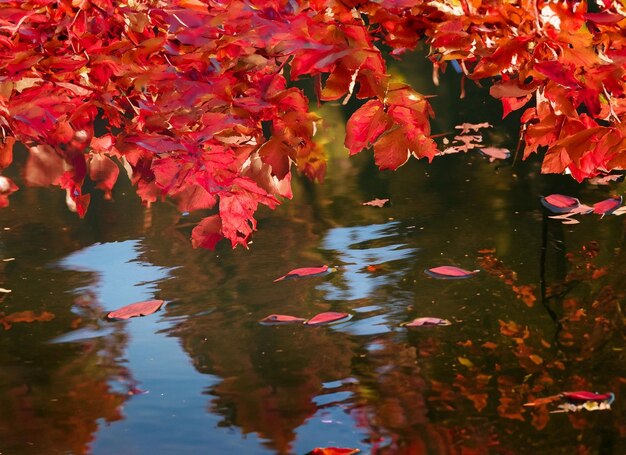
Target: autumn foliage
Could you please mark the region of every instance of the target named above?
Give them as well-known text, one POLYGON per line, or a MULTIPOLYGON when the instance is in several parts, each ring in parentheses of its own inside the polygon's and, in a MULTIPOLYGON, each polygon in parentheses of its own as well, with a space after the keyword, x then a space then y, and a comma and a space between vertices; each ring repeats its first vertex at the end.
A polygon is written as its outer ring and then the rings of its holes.
MULTIPOLYGON (((68 206, 83 216, 91 196, 82 189, 87 178, 109 198, 121 168, 125 170, 145 205, 169 197, 176 201, 180 211, 213 210, 191 233, 194 246, 213 248, 222 237, 244 247, 256 226, 254 215, 260 204, 274 209, 282 198, 290 198, 292 170, 322 182, 326 165, 323 153, 313 140, 319 118, 309 110, 309 99, 289 82, 311 77, 319 101, 364 100, 348 121, 345 145, 351 156, 371 146, 379 169, 396 169, 412 157, 431 160, 440 152, 431 135, 429 120, 433 113, 427 97, 389 77, 381 49, 397 58, 423 41, 429 48, 435 78, 452 63, 462 69, 462 76, 489 86, 490 95, 501 100, 504 115, 523 108, 521 132, 525 157, 544 149, 543 172, 561 173, 567 170, 578 180, 626 167, 624 118, 626 114, 625 79, 626 41, 623 37, 626 11, 620 2, 599 1, 590 13, 587 2, 446 0, 434 1, 272 0, 222 1, 200 0, 23 0, 3 2, 0 8, 0 168, 9 167, 16 140, 29 147, 23 180, 30 185, 56 185, 66 191, 68 206), (94 124, 102 119, 107 132, 95 134, 94 124)), ((8 177, 0 177, 0 206, 17 187, 8 177)))

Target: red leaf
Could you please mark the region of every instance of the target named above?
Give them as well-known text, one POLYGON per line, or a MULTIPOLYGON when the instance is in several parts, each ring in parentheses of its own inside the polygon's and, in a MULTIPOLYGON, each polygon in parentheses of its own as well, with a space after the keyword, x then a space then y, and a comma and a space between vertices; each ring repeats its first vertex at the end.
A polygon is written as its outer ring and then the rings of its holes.
POLYGON ((109 200, 112 196, 112 190, 117 180, 119 173, 119 169, 116 163, 111 160, 108 156, 100 154, 93 154, 89 163, 89 176, 92 181, 96 183, 96 187, 104 191, 105 193, 105 199, 109 200))
POLYGON ((450 321, 446 319, 435 318, 431 317, 421 317, 415 319, 409 323, 401 324, 407 327, 419 327, 440 326, 446 326, 451 325, 450 321))
POLYGON ((574 70, 573 64, 567 66, 557 61, 545 61, 536 63, 534 67, 538 72, 544 75, 549 79, 567 88, 574 89, 580 86, 578 82, 573 76, 574 70))
POLYGON ((128 319, 132 317, 143 316, 149 315, 155 312, 163 305, 164 301, 162 300, 149 300, 130 304, 108 313, 107 316, 108 319, 128 319))
POLYGON ((456 279, 467 278, 479 272, 479 270, 470 271, 460 268, 453 266, 441 266, 432 268, 425 270, 425 273, 429 275, 434 278, 451 279, 456 279))
POLYGON ((370 201, 362 203, 362 205, 367 206, 383 207, 389 200, 390 199, 379 199, 377 198, 370 201))
POLYGON ((304 323, 307 319, 286 315, 273 314, 266 317, 259 321, 260 323, 265 325, 282 324, 304 323))
POLYGON ((221 219, 219 215, 213 215, 205 218, 193 229, 191 234, 192 244, 193 248, 205 248, 213 250, 218 242, 223 238, 221 231, 221 219))
POLYGON ((0 208, 8 206, 9 202, 8 197, 13 193, 19 189, 17 185, 10 179, 4 176, 0 176, 0 208))
POLYGON ((622 196, 618 196, 620 197, 615 197, 604 200, 593 205, 593 213, 600 214, 604 216, 605 215, 613 213, 616 209, 620 207, 622 203, 622 196))
POLYGON ((294 269, 290 271, 285 275, 274 280, 276 282, 286 279, 296 278, 308 276, 314 276, 323 274, 330 270, 327 265, 322 265, 324 266, 314 267, 300 268, 294 269))
POLYGON ((552 212, 555 213, 566 213, 571 211, 575 209, 580 205, 580 201, 576 198, 569 196, 558 194, 554 194, 540 198, 542 205, 552 212))
POLYGON ((346 132, 345 145, 349 150, 350 156, 358 153, 366 147, 376 141, 380 135, 388 129, 391 125, 391 120, 385 111, 382 103, 377 100, 370 100, 354 112, 346 124, 346 132))
POLYGON ((584 402, 593 401, 598 402, 610 400, 612 402, 615 397, 613 393, 598 394, 596 393, 585 391, 578 391, 574 392, 563 392, 559 395, 565 399, 571 401, 580 401, 584 402))
POLYGON ((324 312, 316 315, 304 323, 306 325, 317 325, 326 324, 338 321, 344 319, 351 317, 348 313, 328 312, 324 312))
POLYGON ((346 448, 330 447, 325 448, 315 448, 306 455, 351 455, 355 454, 360 453, 360 450, 356 448, 346 448))

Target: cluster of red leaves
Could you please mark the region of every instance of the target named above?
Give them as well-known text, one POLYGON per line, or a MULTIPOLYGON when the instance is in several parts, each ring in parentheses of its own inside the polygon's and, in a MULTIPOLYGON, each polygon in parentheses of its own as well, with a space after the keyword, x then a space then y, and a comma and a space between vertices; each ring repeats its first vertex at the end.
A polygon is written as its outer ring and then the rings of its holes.
MULTIPOLYGON (((430 135, 431 108, 426 98, 408 86, 390 81, 378 44, 389 46, 396 57, 425 38, 432 48, 431 57, 437 69, 456 59, 471 79, 497 78, 490 93, 504 102, 505 114, 524 105, 534 94, 539 102, 523 115, 526 157, 540 146, 549 147, 543 167, 546 172, 570 170, 577 179, 598 174, 602 169, 621 168, 626 160, 622 154, 624 102, 622 10, 608 8, 602 13, 587 13, 586 3, 463 1, 348 1, 344 0, 272 1, 155 0, 150 2, 98 0, 8 0, 0 10, 0 170, 10 165, 16 139, 29 147, 24 180, 31 185, 56 185, 66 190, 68 206, 83 216, 91 198, 82 189, 87 177, 110 198, 122 164, 145 205, 170 196, 182 212, 210 208, 214 211, 192 231, 193 245, 212 248, 222 237, 245 247, 256 226, 254 215, 260 204, 274 209, 281 197, 291 198, 291 165, 311 179, 322 181, 326 165, 323 153, 313 141, 317 117, 308 110, 308 98, 287 82, 304 76, 313 77, 320 101, 347 100, 353 95, 366 101, 348 120, 345 145, 353 155, 372 144, 376 163, 382 169, 396 169, 411 157, 433 159, 438 150, 430 135), (107 133, 94 135, 94 120, 105 119, 107 133)), ((17 187, 2 176, 0 206, 17 187)))
POLYGON ((600 2, 601 12, 589 12, 587 2, 560 2, 538 1, 503 2, 467 1, 454 6, 444 1, 445 7, 439 7, 447 17, 427 32, 433 49, 432 59, 443 68, 449 60, 459 60, 466 75, 473 80, 496 78, 489 93, 502 101, 505 116, 514 110, 522 108, 534 97, 537 103, 522 114, 522 138, 525 143, 524 158, 535 152, 540 147, 547 147, 542 168, 543 172, 560 173, 568 170, 579 181, 612 169, 623 169, 626 162, 624 151, 626 130, 622 122, 626 115, 625 47, 622 39, 626 16, 626 11, 616 2, 600 2))

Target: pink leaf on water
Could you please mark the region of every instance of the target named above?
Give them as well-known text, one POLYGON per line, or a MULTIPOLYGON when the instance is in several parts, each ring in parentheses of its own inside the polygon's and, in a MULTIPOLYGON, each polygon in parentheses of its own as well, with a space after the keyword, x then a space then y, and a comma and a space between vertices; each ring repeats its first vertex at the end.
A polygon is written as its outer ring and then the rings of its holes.
POLYGON ((479 272, 478 270, 469 271, 458 267, 452 266, 440 266, 424 270, 425 273, 434 278, 449 279, 456 279, 467 278, 479 272))
POLYGON ((300 268, 294 269, 290 271, 285 275, 278 278, 273 281, 276 282, 286 279, 296 278, 300 277, 320 275, 326 273, 330 268, 326 265, 322 265, 324 266, 314 267, 300 268))
POLYGON ((617 209, 621 206, 622 202, 622 196, 617 196, 619 197, 614 197, 604 200, 593 205, 593 212, 602 216, 613 213, 617 209))
POLYGON ((592 401, 596 402, 607 401, 612 402, 615 397, 613 393, 598 394, 596 393, 585 391, 578 391, 574 392, 563 392, 559 395, 563 398, 570 401, 576 401, 585 402, 592 401))
POLYGON ((383 207, 389 200, 390 199, 379 199, 377 198, 370 201, 362 203, 362 205, 367 206, 383 207))
POLYGON ((347 313, 331 312, 324 312, 316 315, 307 321, 306 320, 305 325, 317 325, 326 324, 330 323, 349 318, 351 316, 347 313))
POLYGON ((128 319, 132 317, 143 316, 149 315, 155 312, 163 305, 164 301, 162 300, 149 300, 130 304, 108 313, 107 316, 108 319, 128 319))
POLYGON ((265 325, 282 324, 299 324, 304 323, 307 319, 287 315, 273 314, 266 317, 259 321, 260 323, 265 325))
POLYGON ((554 194, 540 198, 542 205, 552 212, 555 213, 564 213, 569 212, 575 209, 580 205, 580 201, 576 198, 564 195, 558 194, 554 194))
POLYGON ((423 327, 442 326, 446 326, 451 325, 450 320, 431 317, 419 317, 408 323, 403 324, 404 326, 409 327, 423 327))

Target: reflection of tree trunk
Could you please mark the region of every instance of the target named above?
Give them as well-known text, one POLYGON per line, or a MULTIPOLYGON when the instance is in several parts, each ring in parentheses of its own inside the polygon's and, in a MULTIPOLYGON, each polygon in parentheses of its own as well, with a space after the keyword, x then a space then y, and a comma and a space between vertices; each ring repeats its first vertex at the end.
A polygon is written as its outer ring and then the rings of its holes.
MULTIPOLYGON (((547 215, 544 210, 542 218, 542 235, 540 261, 540 286, 541 302, 548 314, 555 324, 555 332, 554 337, 556 345, 560 344, 558 336, 562 328, 558 315, 550 305, 550 301, 554 296, 547 297, 546 267, 548 248, 548 231, 549 223, 547 215)), ((556 269, 557 279, 560 281, 565 278, 565 257, 563 253, 564 249, 556 247, 557 254, 556 259, 556 269)), ((560 223, 558 223, 559 227, 556 232, 557 236, 556 240, 563 245, 563 231, 560 223)))

